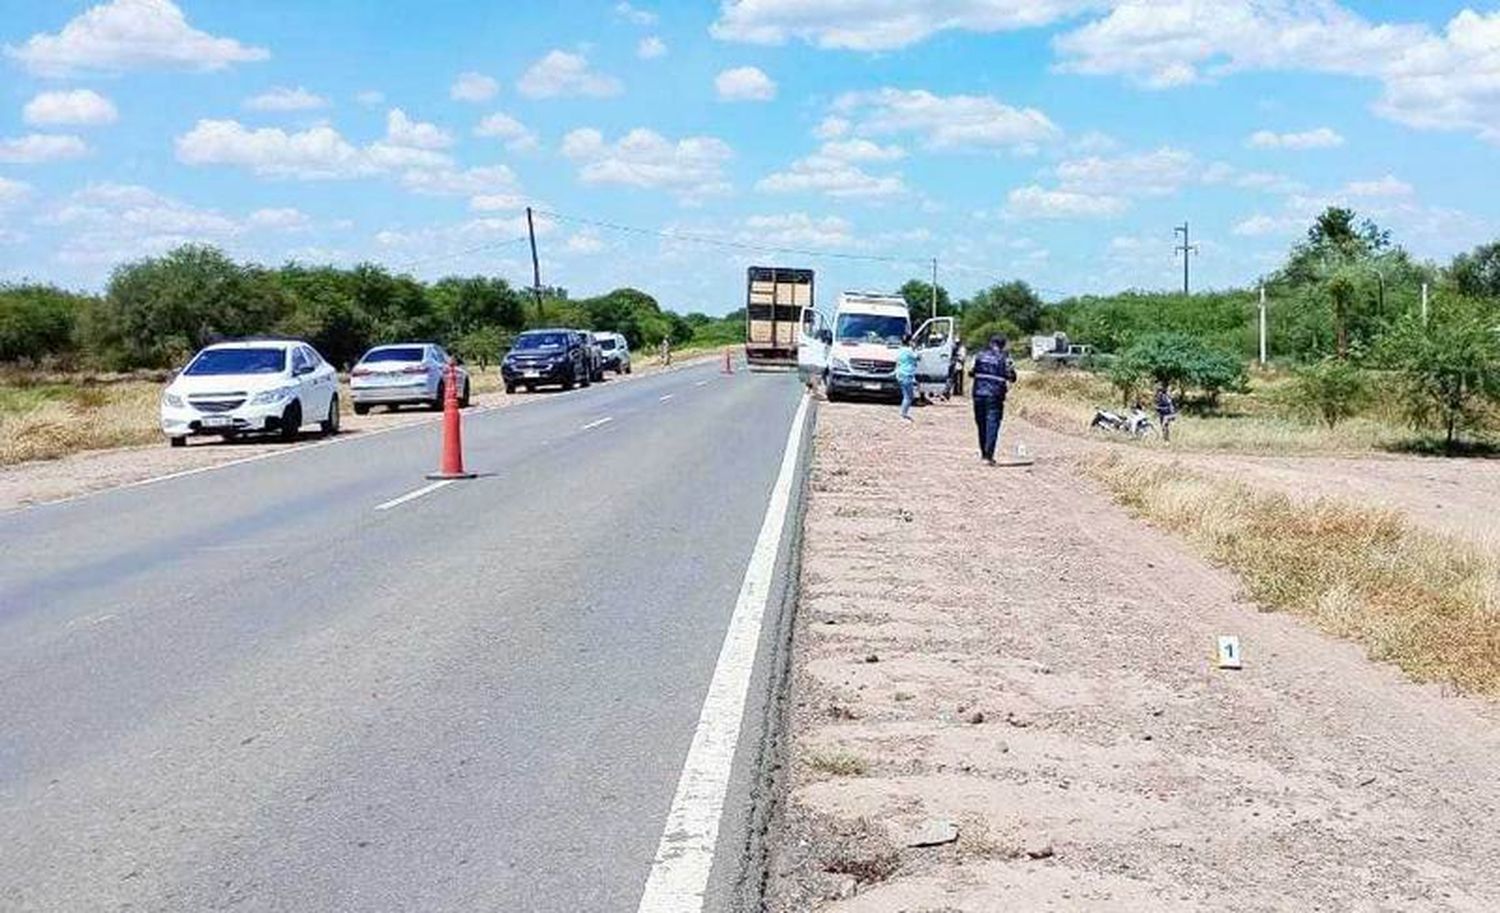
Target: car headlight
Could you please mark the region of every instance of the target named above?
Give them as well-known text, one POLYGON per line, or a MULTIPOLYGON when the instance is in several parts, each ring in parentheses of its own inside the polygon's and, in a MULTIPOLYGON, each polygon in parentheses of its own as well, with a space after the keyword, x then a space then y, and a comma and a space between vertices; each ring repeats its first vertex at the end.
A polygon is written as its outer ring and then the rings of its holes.
POLYGON ((298 392, 298 386, 292 385, 264 391, 255 395, 251 401, 251 405, 264 405, 273 404, 292 397, 298 392))
POLYGON ((163 397, 163 404, 172 408, 183 408, 184 404, 182 397, 170 392, 164 392, 163 397))
POLYGON ((847 360, 836 356, 835 356, 830 359, 830 366, 836 370, 846 371, 850 370, 850 366, 847 360))

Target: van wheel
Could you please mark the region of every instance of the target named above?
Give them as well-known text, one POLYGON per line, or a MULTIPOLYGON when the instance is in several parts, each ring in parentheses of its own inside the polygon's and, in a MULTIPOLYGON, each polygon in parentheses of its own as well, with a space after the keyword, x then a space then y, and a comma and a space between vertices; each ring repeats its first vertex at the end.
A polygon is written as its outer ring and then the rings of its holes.
POLYGON ((173 448, 180 448, 186 446, 187 440, 185 436, 173 436, 169 438, 169 446, 173 448))
POLYGON ((296 441, 303 421, 303 416, 300 402, 294 401, 286 407, 282 417, 279 432, 280 439, 285 442, 296 441))
POLYGON ((341 427, 340 400, 336 395, 331 398, 326 419, 320 423, 320 431, 325 436, 333 436, 339 434, 341 427))
POLYGON ((353 407, 355 414, 361 416, 367 415, 370 409, 368 404, 355 403, 353 407))

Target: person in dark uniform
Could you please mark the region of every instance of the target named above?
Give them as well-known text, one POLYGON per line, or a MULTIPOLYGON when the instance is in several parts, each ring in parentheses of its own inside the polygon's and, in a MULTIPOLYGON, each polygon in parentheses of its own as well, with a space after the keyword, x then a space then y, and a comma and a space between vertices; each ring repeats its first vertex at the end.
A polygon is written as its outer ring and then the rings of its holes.
POLYGON ((1177 409, 1166 383, 1160 383, 1155 394, 1155 406, 1158 416, 1164 441, 1170 441, 1170 428, 1177 416, 1177 409))
POLYGON ((1002 335, 991 336, 988 346, 976 355, 971 373, 972 379, 971 396, 979 439, 981 456, 986 464, 995 465, 994 456, 998 441, 1009 384, 1018 377, 1007 351, 1007 339, 1002 335))

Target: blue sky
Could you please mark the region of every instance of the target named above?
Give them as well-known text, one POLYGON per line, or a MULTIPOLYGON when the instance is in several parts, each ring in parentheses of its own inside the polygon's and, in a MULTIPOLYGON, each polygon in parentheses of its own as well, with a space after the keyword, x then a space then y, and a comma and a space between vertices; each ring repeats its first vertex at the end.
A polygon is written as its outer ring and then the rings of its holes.
POLYGON ((1242 284, 1273 267, 1321 206, 1338 202, 1374 216, 1419 256, 1442 260, 1500 233, 1500 6, 1491 4, 1262 0, 741 0, 727 3, 563 2, 549 7, 450 2, 76 0, 0 0, 0 277, 100 288, 114 264, 196 239, 263 263, 375 261, 425 277, 485 271, 529 283, 522 207, 540 209, 543 279, 582 295, 635 284, 677 309, 721 313, 741 304, 745 264, 774 263, 817 268, 822 300, 839 288, 890 289, 938 258, 941 281, 960 295, 1003 278, 1025 278, 1052 298, 1076 292, 1172 287, 1181 280, 1172 227, 1190 219, 1197 243, 1195 286, 1242 284), (754 251, 756 244, 809 253, 754 251))

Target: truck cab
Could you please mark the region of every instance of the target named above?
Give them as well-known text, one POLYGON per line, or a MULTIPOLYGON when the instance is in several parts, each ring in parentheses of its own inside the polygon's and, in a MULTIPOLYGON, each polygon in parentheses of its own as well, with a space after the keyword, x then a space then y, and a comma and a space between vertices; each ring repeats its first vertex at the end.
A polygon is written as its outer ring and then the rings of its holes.
MULTIPOLYGON (((841 293, 831 326, 812 307, 804 310, 799 334, 798 365, 804 380, 822 377, 829 401, 852 396, 900 399, 900 390, 895 376, 896 354, 911 326, 908 306, 901 296, 860 292, 841 293)), ((954 319, 948 316, 925 321, 913 336, 912 344, 918 355, 918 392, 929 395, 941 392, 945 387, 955 344, 954 319)))

